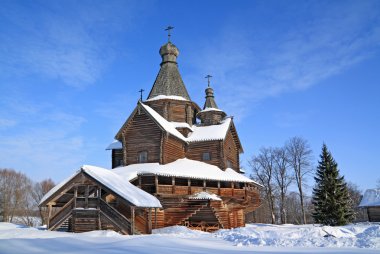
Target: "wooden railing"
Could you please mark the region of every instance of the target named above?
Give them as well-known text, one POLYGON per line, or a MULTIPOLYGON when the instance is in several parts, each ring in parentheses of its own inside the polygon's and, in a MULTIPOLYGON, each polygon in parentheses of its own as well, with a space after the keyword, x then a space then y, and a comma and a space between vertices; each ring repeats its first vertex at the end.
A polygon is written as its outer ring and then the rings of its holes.
POLYGON ((158 194, 179 195, 190 195, 205 191, 216 194, 217 195, 227 197, 234 197, 238 199, 245 199, 247 195, 253 196, 257 195, 258 191, 255 189, 250 189, 246 188, 242 189, 230 188, 205 187, 195 186, 182 186, 162 185, 158 185, 157 188, 157 192, 158 194))
POLYGON ((73 208, 73 203, 74 199, 73 198, 61 208, 49 221, 49 229, 52 230, 56 229, 57 228, 70 216, 71 216, 71 212, 73 208))
POLYGON ((116 227, 120 229, 124 234, 130 234, 131 232, 131 222, 123 215, 114 208, 108 204, 102 199, 100 199, 100 210, 103 215, 116 227))

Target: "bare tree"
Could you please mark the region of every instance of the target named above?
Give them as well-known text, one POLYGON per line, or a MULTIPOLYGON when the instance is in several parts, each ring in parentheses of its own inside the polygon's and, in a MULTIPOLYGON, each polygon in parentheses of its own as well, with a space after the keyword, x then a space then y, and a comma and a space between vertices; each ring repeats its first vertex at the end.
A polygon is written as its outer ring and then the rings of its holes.
POLYGON ((253 178, 257 180, 258 182, 264 186, 265 195, 271 215, 271 224, 275 224, 276 220, 275 213, 275 188, 273 183, 274 167, 275 162, 274 157, 275 157, 273 148, 260 148, 260 152, 257 156, 253 157, 249 164, 253 171, 253 178))
POLYGON ((15 216, 17 215, 21 217, 27 216, 27 221, 29 222, 32 215, 32 207, 30 204, 30 196, 32 183, 30 179, 24 174, 11 169, 0 169, 0 195, 2 200, 1 207, 2 217, 3 221, 12 222, 15 216))
POLYGON ((287 223, 287 219, 286 202, 288 188, 293 181, 294 177, 289 171, 289 164, 287 159, 286 152, 285 148, 276 148, 274 151, 274 160, 275 164, 274 171, 274 179, 277 185, 279 192, 279 197, 280 197, 279 201, 280 219, 282 224, 287 223))
POLYGON ((286 142, 285 146, 287 157, 288 162, 292 168, 294 172, 294 178, 296 182, 299 193, 301 210, 302 212, 302 223, 305 224, 307 223, 305 210, 304 199, 303 187, 306 179, 306 176, 313 171, 311 164, 312 156, 312 151, 310 148, 310 146, 306 140, 300 137, 293 137, 286 142))
MULTIPOLYGON (((34 202, 34 205, 37 207, 39 203, 45 194, 56 185, 55 184, 50 178, 34 184, 32 193, 32 197, 34 202)), ((38 210, 39 210, 39 214, 41 221, 42 225, 44 225, 48 222, 46 220, 47 214, 46 209, 39 207, 38 210)))

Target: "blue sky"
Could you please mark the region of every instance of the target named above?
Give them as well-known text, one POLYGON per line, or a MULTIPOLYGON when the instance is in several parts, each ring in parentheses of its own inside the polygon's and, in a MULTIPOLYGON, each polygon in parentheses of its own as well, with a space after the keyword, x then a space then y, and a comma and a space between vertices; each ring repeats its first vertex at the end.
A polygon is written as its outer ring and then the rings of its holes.
POLYGON ((110 167, 110 152, 104 150, 134 108, 139 97, 138 89, 149 91, 159 70, 160 57, 157 51, 167 39, 164 27, 174 25, 172 40, 180 49, 179 68, 192 99, 200 105, 204 103, 205 74, 213 75, 212 84, 219 107, 234 117, 245 152, 242 157, 244 164, 263 146, 281 146, 290 137, 301 136, 308 140, 313 150, 316 164, 323 141, 327 144, 347 180, 356 183, 362 189, 374 187, 380 176, 378 161, 380 149, 380 1, 375 1, 10 1, 2 0, 0 18, 0 167, 8 167, 24 172, 36 181, 49 177, 56 181, 62 180, 83 164, 110 167))

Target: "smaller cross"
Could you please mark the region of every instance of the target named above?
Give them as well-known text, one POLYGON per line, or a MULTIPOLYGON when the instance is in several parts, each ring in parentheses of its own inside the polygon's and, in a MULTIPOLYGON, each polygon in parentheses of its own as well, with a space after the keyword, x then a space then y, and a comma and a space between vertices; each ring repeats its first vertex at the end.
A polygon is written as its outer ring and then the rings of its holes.
POLYGON ((169 25, 165 30, 166 31, 168 31, 168 42, 170 42, 171 33, 170 35, 170 33, 172 29, 173 29, 175 28, 169 25))
POLYGON ((208 80, 208 87, 210 87, 210 78, 212 78, 212 76, 208 74, 205 78, 209 79, 208 80))
POLYGON ((143 89, 141 89, 137 92, 140 92, 140 101, 142 101, 142 95, 145 90, 143 89))

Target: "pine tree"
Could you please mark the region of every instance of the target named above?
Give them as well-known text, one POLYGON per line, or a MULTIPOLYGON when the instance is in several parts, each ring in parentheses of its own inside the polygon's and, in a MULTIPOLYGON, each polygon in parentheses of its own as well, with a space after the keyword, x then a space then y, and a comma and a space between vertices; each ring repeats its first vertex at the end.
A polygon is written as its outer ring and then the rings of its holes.
POLYGON ((321 155, 315 178, 316 184, 315 188, 313 190, 313 199, 314 211, 312 215, 316 223, 320 223, 324 225, 329 225, 333 226, 340 225, 345 225, 351 222, 354 218, 354 214, 350 206, 351 201, 346 183, 343 176, 340 176, 337 164, 324 143, 323 145, 321 155))

